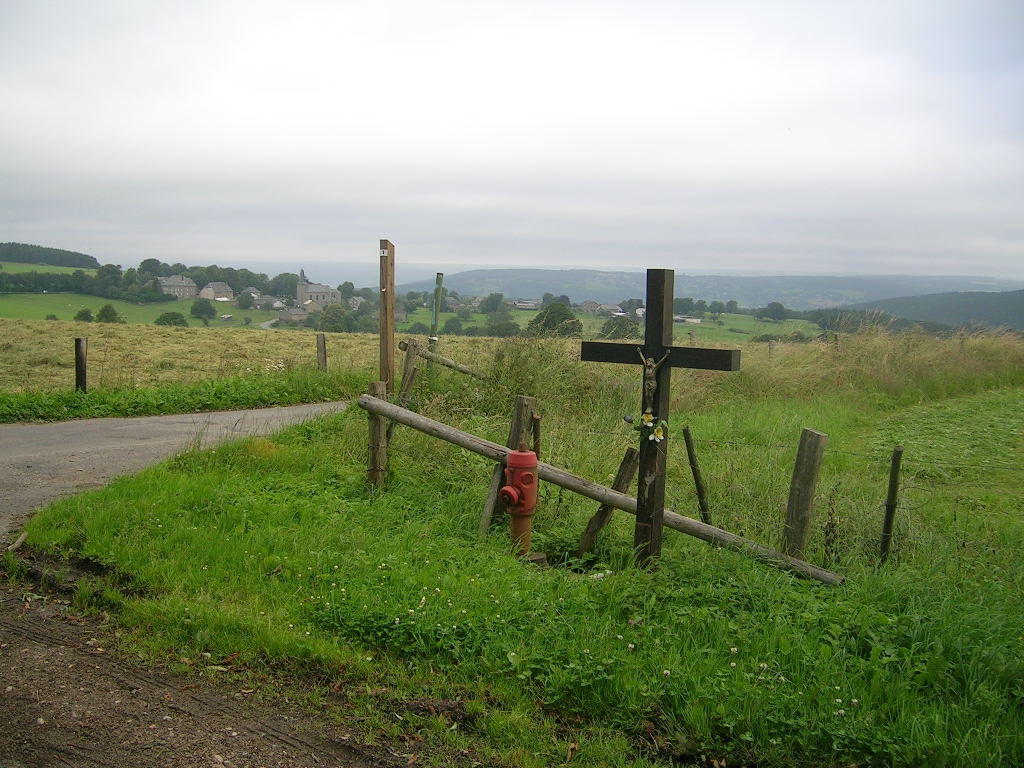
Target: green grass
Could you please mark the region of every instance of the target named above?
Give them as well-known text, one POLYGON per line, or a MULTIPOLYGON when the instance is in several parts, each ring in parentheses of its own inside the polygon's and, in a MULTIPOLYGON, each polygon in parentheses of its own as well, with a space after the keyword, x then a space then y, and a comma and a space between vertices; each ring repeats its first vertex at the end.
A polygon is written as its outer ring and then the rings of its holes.
MULTIPOLYGON (((185 316, 190 326, 202 326, 202 321, 190 316, 191 301, 164 302, 153 304, 138 304, 89 295, 56 293, 36 294, 19 293, 0 295, 0 318, 33 319, 42 320, 53 314, 60 320, 72 320, 81 309, 90 309, 94 317, 104 304, 111 304, 127 323, 153 323, 164 312, 179 312, 185 316)), ((241 310, 232 304, 223 306, 217 304, 219 314, 232 314, 232 319, 228 321, 216 319, 210 321, 210 326, 242 327, 247 317, 254 327, 262 322, 277 319, 277 312, 254 309, 241 310)), ((90 323, 80 323, 82 329, 87 329, 90 323)))
MULTIPOLYGON (((71 274, 81 268, 48 265, 46 264, 34 264, 18 262, 8 262, 2 261, 0 264, 0 269, 11 274, 28 273, 32 272, 45 273, 62 273, 71 274)), ((90 275, 95 275, 96 269, 81 269, 85 274, 90 275)))
MULTIPOLYGON (((360 718, 370 737, 426 744, 420 764, 452 765, 461 750, 472 749, 484 765, 583 766, 721 765, 798 766, 901 765, 998 766, 1024 763, 1024 519, 1024 342, 1012 335, 954 340, 870 333, 833 343, 744 347, 744 370, 734 374, 675 371, 672 427, 692 426, 717 524, 770 545, 776 545, 800 428, 810 425, 829 434, 808 558, 844 573, 845 586, 826 588, 668 531, 660 568, 646 573, 632 567, 632 518, 620 512, 586 560, 570 556, 595 504, 545 483, 535 521, 534 542, 557 567, 539 570, 514 558, 504 525, 478 543, 477 526, 492 464, 406 427, 395 430, 387 487, 374 491, 365 485, 367 418, 359 409, 208 451, 191 451, 100 491, 66 500, 38 514, 28 526, 31 546, 99 561, 131 577, 130 590, 114 579, 81 589, 80 604, 115 613, 132 651, 186 670, 218 663, 244 675, 299 678, 310 702, 329 710, 330 689, 344 691, 346 715, 360 718), (877 550, 891 449, 906 446, 895 546, 888 565, 878 567, 877 550), (414 707, 423 699, 450 703, 465 715, 458 720, 414 707)), ((544 460, 605 483, 635 434, 620 418, 638 406, 639 375, 633 368, 579 362, 576 342, 448 340, 442 351, 491 376, 487 385, 435 366, 421 374, 412 405, 418 412, 503 443, 512 399, 519 392, 541 399, 544 460)), ((696 514, 682 441, 673 442, 669 459, 669 507, 696 514)))

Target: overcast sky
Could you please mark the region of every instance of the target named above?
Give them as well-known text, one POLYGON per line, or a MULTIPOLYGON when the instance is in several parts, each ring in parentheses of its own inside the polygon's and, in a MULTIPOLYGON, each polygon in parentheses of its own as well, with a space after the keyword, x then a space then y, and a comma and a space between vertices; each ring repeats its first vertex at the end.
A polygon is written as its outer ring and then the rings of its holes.
POLYGON ((0 239, 82 251, 127 268, 150 256, 169 263, 246 267, 271 274, 305 268, 312 280, 347 280, 339 262, 377 266, 379 238, 396 243, 400 279, 416 264, 426 271, 463 265, 673 269, 683 273, 813 274, 914 273, 1024 278, 1024 3, 1020 0, 579 0, 3 0, 0 4, 0 239))

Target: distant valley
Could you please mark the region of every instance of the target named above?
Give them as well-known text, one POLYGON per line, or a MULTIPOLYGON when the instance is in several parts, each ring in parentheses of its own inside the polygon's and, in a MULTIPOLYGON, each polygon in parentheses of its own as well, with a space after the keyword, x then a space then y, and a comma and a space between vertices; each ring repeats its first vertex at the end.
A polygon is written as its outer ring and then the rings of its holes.
MULTIPOLYGON (((977 277, 889 276, 747 276, 691 275, 675 272, 675 296, 726 302, 734 299, 740 307, 757 308, 777 301, 789 309, 801 311, 858 305, 903 297, 964 292, 988 293, 1024 290, 1024 282, 977 277)), ((610 272, 596 270, 480 269, 444 275, 444 286, 464 296, 486 296, 492 293, 503 293, 506 298, 539 299, 546 293, 568 296, 574 304, 590 300, 602 303, 615 303, 630 298, 643 298, 645 291, 645 272, 610 272)), ((396 287, 399 292, 433 290, 435 281, 431 279, 405 283, 396 287)))

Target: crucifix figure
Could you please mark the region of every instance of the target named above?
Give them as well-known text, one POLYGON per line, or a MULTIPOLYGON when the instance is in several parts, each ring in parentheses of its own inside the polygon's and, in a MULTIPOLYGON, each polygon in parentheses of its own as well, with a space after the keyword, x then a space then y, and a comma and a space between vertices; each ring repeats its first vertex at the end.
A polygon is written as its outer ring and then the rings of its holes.
MULTIPOLYGON (((676 367, 730 371, 740 370, 740 351, 734 350, 672 346, 673 319, 672 312, 674 271, 650 269, 647 273, 644 343, 641 348, 633 344, 583 341, 581 348, 581 359, 586 361, 642 364, 644 378, 642 392, 641 413, 651 413, 657 421, 668 421, 669 413, 671 369, 676 367)), ((640 448, 637 499, 637 510, 634 544, 638 564, 645 567, 660 556, 665 489, 665 468, 668 442, 667 431, 662 440, 642 440, 640 448)))

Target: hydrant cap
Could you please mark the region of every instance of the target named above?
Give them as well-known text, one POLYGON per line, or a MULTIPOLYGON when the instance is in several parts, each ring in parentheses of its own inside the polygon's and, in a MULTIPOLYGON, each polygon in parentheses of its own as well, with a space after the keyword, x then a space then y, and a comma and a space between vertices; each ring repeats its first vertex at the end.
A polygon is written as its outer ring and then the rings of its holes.
POLYGON ((536 467, 537 463, 537 457, 534 451, 523 451, 515 450, 509 452, 507 456, 507 466, 511 468, 529 468, 536 467))

